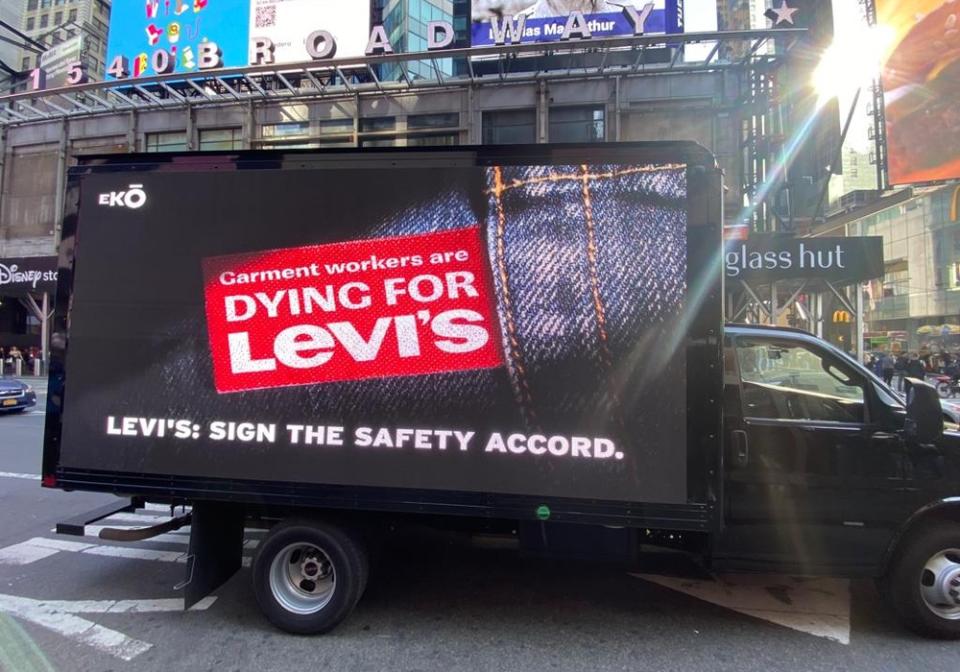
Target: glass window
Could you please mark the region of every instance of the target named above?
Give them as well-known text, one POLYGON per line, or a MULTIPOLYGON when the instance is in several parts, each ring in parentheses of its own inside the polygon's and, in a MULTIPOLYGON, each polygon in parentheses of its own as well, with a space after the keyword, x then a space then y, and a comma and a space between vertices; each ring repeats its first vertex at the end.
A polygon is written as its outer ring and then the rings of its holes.
POLYGON ((551 142, 601 142, 605 140, 605 111, 603 106, 579 106, 575 107, 559 107, 550 109, 549 128, 549 137, 551 142))
POLYGON ((261 133, 263 138, 279 138, 304 135, 308 135, 309 131, 309 122, 304 121, 302 122, 286 122, 274 124, 267 124, 262 126, 261 133))
POLYGON ((38 0, 28 0, 27 5, 27 10, 29 11, 36 10, 38 6, 38 0))
POLYGON ((162 152, 187 151, 187 141, 185 132, 165 132, 161 133, 147 133, 145 147, 147 152, 162 152))
POLYGON ((434 114, 412 115, 407 117, 407 126, 410 133, 407 142, 408 146, 446 146, 459 144, 459 131, 440 133, 422 132, 431 129, 456 129, 459 125, 459 112, 434 114))
POLYGON ((199 133, 199 147, 200 151, 210 151, 223 150, 230 151, 243 149, 242 133, 240 128, 227 128, 225 129, 201 129, 199 133))
POLYGON ((49 23, 49 16, 48 14, 45 14, 41 15, 40 20, 39 27, 42 28, 47 27, 49 23))
POLYGON ((62 22, 63 16, 63 12, 61 11, 57 11, 54 16, 54 25, 60 25, 62 22))
POLYGON ((482 118, 483 144, 507 144, 536 143, 536 113, 534 109, 520 110, 494 111, 484 112, 482 118))
POLYGON ((35 18, 33 17, 29 17, 26 22, 26 31, 30 31, 34 30, 35 26, 35 18))
POLYGON ((68 15, 68 21, 75 22, 77 18, 77 10, 75 9, 70 9, 68 15))
POLYGON ((396 145, 396 135, 380 135, 386 131, 393 131, 396 127, 396 121, 394 117, 372 117, 360 119, 360 129, 361 133, 377 133, 378 135, 369 136, 361 140, 360 145, 363 147, 391 147, 396 145))
POLYGON ((862 423, 864 419, 864 380, 848 365, 825 351, 814 350, 803 343, 773 339, 740 338, 737 342, 737 358, 742 384, 742 401, 745 417, 796 420, 806 420, 862 423))

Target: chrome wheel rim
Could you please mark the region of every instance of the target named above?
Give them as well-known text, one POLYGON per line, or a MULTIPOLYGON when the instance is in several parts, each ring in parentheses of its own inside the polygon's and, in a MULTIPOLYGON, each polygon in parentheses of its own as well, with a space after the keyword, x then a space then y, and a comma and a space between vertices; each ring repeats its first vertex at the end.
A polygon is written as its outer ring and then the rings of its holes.
POLYGON ((283 608, 292 613, 303 615, 313 614, 323 609, 332 599, 336 586, 336 578, 335 571, 328 555, 317 546, 307 543, 295 543, 287 546, 276 555, 271 564, 269 574, 270 588, 273 595, 283 608))
POLYGON ((932 556, 925 564, 921 573, 920 586, 921 595, 928 609, 940 617, 949 620, 960 620, 960 549, 946 549, 932 556))

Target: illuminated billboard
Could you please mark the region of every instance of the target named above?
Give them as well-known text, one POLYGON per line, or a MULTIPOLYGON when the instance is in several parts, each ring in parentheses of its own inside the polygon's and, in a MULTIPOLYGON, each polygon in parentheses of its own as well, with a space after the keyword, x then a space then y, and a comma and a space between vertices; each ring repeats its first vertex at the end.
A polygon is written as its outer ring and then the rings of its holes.
POLYGON ((204 45, 215 44, 219 51, 218 65, 224 67, 242 67, 254 62, 255 44, 260 41, 269 41, 275 64, 310 61, 306 44, 308 36, 316 31, 326 31, 336 39, 338 58, 363 55, 370 29, 370 10, 367 2, 347 3, 337 0, 166 0, 129 1, 115 4, 112 13, 108 44, 108 76, 115 78, 148 76, 173 72, 193 72, 204 68, 202 59, 204 45))
POLYGON ((558 41, 571 38, 629 36, 650 33, 678 33, 683 31, 683 6, 681 0, 622 0, 615 3, 608 0, 516 0, 509 2, 482 0, 473 0, 471 39, 472 46, 485 46, 508 43, 532 43, 558 41))
POLYGON ((882 76, 884 88, 889 180, 891 184, 920 183, 960 178, 960 10, 954 0, 876 0, 878 25, 892 29, 893 40, 884 59, 882 76))

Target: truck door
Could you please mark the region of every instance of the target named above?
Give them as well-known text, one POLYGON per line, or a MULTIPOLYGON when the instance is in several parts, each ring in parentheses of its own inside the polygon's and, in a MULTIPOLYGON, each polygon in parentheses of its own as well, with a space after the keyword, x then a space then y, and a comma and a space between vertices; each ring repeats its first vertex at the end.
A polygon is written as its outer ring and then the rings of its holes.
POLYGON ((718 547, 718 555, 796 571, 815 571, 869 563, 877 531, 873 523, 898 506, 904 495, 897 483, 902 477, 903 442, 896 431, 883 431, 870 421, 869 401, 874 395, 873 384, 858 368, 842 356, 802 339, 738 335, 726 347, 725 422, 728 429, 725 451, 726 530, 718 547))

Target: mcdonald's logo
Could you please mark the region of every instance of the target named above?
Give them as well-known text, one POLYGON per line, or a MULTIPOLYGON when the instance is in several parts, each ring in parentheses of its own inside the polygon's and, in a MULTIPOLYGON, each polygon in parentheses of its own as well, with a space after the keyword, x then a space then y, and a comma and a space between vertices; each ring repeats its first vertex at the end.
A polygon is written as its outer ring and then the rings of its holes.
POLYGON ((960 186, 956 186, 951 199, 950 216, 951 222, 957 222, 960 217, 960 186))
POLYGON ((851 317, 849 312, 844 310, 836 310, 833 314, 833 323, 851 323, 851 317))

